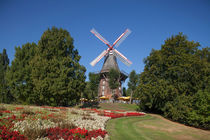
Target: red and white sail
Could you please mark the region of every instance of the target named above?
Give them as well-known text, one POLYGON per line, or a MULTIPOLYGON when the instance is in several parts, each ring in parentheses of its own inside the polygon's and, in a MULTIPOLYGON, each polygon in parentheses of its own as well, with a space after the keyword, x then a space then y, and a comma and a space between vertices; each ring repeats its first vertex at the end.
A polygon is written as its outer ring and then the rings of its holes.
POLYGON ((97 63, 109 52, 106 50, 103 51, 103 52, 90 63, 91 66, 95 66, 96 64, 97 63))
POLYGON ((108 51, 113 51, 113 55, 114 55, 121 61, 126 65, 129 66, 133 63, 125 57, 125 56, 115 49, 114 50, 114 46, 118 47, 126 38, 131 32, 129 29, 126 29, 124 33, 120 36, 118 38, 113 44, 114 45, 110 45, 108 41, 103 37, 94 29, 92 29, 91 32, 92 33, 105 44, 109 47, 107 50, 105 50, 89 64, 93 66, 94 66, 108 53, 110 52, 108 51))
POLYGON ((125 57, 125 56, 115 49, 114 48, 113 54, 122 62, 126 65, 129 66, 133 63, 125 57))
POLYGON ((116 46, 116 48, 124 41, 131 32, 129 29, 126 29, 126 30, 113 44, 113 46, 116 46))

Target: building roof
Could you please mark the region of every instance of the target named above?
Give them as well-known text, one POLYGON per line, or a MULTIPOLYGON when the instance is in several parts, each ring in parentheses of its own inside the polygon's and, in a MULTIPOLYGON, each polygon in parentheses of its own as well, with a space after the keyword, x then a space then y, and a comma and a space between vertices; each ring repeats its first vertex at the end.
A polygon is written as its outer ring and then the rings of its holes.
POLYGON ((118 65, 116 58, 112 53, 109 53, 105 58, 103 66, 101 70, 101 73, 108 72, 111 70, 109 69, 115 69, 119 71, 120 71, 118 65))
POLYGON ((107 73, 111 70, 109 69, 114 69, 119 71, 120 73, 121 81, 125 81, 127 79, 128 75, 128 74, 123 71, 120 71, 117 61, 116 56, 115 56, 110 52, 105 58, 103 66, 100 72, 101 73, 107 73))

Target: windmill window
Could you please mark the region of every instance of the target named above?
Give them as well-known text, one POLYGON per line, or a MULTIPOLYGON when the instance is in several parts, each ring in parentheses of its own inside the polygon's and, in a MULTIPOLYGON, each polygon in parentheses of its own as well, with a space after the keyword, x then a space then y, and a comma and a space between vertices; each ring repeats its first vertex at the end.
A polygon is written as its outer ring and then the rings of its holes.
POLYGON ((106 89, 105 88, 105 86, 102 86, 102 90, 106 89))
POLYGON ((103 85, 105 85, 105 81, 103 81, 103 85))
POLYGON ((102 91, 102 96, 104 96, 104 91, 102 91))

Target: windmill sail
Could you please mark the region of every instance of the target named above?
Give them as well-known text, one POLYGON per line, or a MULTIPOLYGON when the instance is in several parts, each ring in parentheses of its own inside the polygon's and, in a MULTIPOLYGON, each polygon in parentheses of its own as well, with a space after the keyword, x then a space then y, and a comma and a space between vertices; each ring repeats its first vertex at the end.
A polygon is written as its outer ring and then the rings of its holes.
POLYGON ((126 29, 126 31, 112 44, 116 46, 116 48, 124 41, 131 32, 129 29, 126 29))
POLYGON ((125 65, 129 66, 133 63, 130 61, 123 55, 118 51, 115 49, 114 48, 115 45, 116 47, 120 45, 120 43, 122 43, 125 38, 132 32, 128 29, 126 29, 124 33, 119 36, 117 40, 112 44, 114 45, 110 45, 108 41, 103 37, 94 29, 92 29, 91 32, 92 33, 99 39, 108 46, 108 49, 103 51, 100 55, 91 62, 90 65, 95 66, 97 62, 98 63, 107 53, 111 53, 107 55, 112 55, 113 52, 113 55, 122 61, 125 65))
POLYGON ((93 28, 90 32, 92 33, 99 39, 104 43, 109 46, 109 42, 103 37, 93 28))
POLYGON ((119 59, 121 59, 119 60, 125 64, 125 65, 129 66, 133 63, 130 61, 123 55, 118 51, 115 49, 114 48, 113 54, 119 59))
POLYGON ((90 63, 91 66, 95 66, 97 62, 98 63, 107 53, 107 50, 104 50, 103 52, 90 63))

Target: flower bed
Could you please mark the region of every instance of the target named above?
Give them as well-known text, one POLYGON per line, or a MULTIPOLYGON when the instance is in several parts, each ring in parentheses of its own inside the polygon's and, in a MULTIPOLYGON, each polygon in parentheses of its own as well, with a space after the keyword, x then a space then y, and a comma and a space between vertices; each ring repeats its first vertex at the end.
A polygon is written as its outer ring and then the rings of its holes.
POLYGON ((98 140, 109 139, 105 127, 106 122, 110 119, 133 116, 139 116, 144 115, 144 113, 134 112, 128 112, 121 110, 109 110, 87 109, 79 109, 63 107, 51 107, 43 106, 45 107, 29 106, 17 106, 15 107, 11 105, 4 105, 4 107, 0 108, 0 139, 4 140, 11 139, 16 139, 20 140, 33 139, 40 140, 65 139, 63 140, 72 139, 76 140, 83 139, 92 140, 96 139, 98 140))
POLYGON ((5 126, 0 126, 0 139, 5 140, 10 140, 8 139, 15 140, 17 139, 18 140, 26 140, 27 138, 23 135, 22 135, 17 131, 12 131, 5 126))
POLYGON ((85 109, 83 110, 88 110, 96 112, 98 115, 105 116, 112 118, 112 119, 117 118, 123 117, 136 116, 141 116, 146 114, 142 112, 126 112, 122 110, 104 110, 90 109, 85 109))
POLYGON ((0 139, 6 140, 10 139, 13 140, 11 139, 25 140, 26 138, 25 136, 20 134, 20 132, 12 130, 15 121, 21 120, 22 119, 18 118, 14 115, 11 116, 7 117, 5 117, 0 119, 0 139))
POLYGON ((92 140, 90 139, 100 137, 104 138, 107 133, 106 131, 102 130, 101 129, 88 131, 89 130, 79 128, 73 129, 67 130, 69 129, 61 129, 58 127, 54 128, 50 128, 46 130, 47 136, 50 140, 59 139, 63 138, 63 139, 67 140, 68 139, 72 140, 71 139, 83 139, 92 140))

